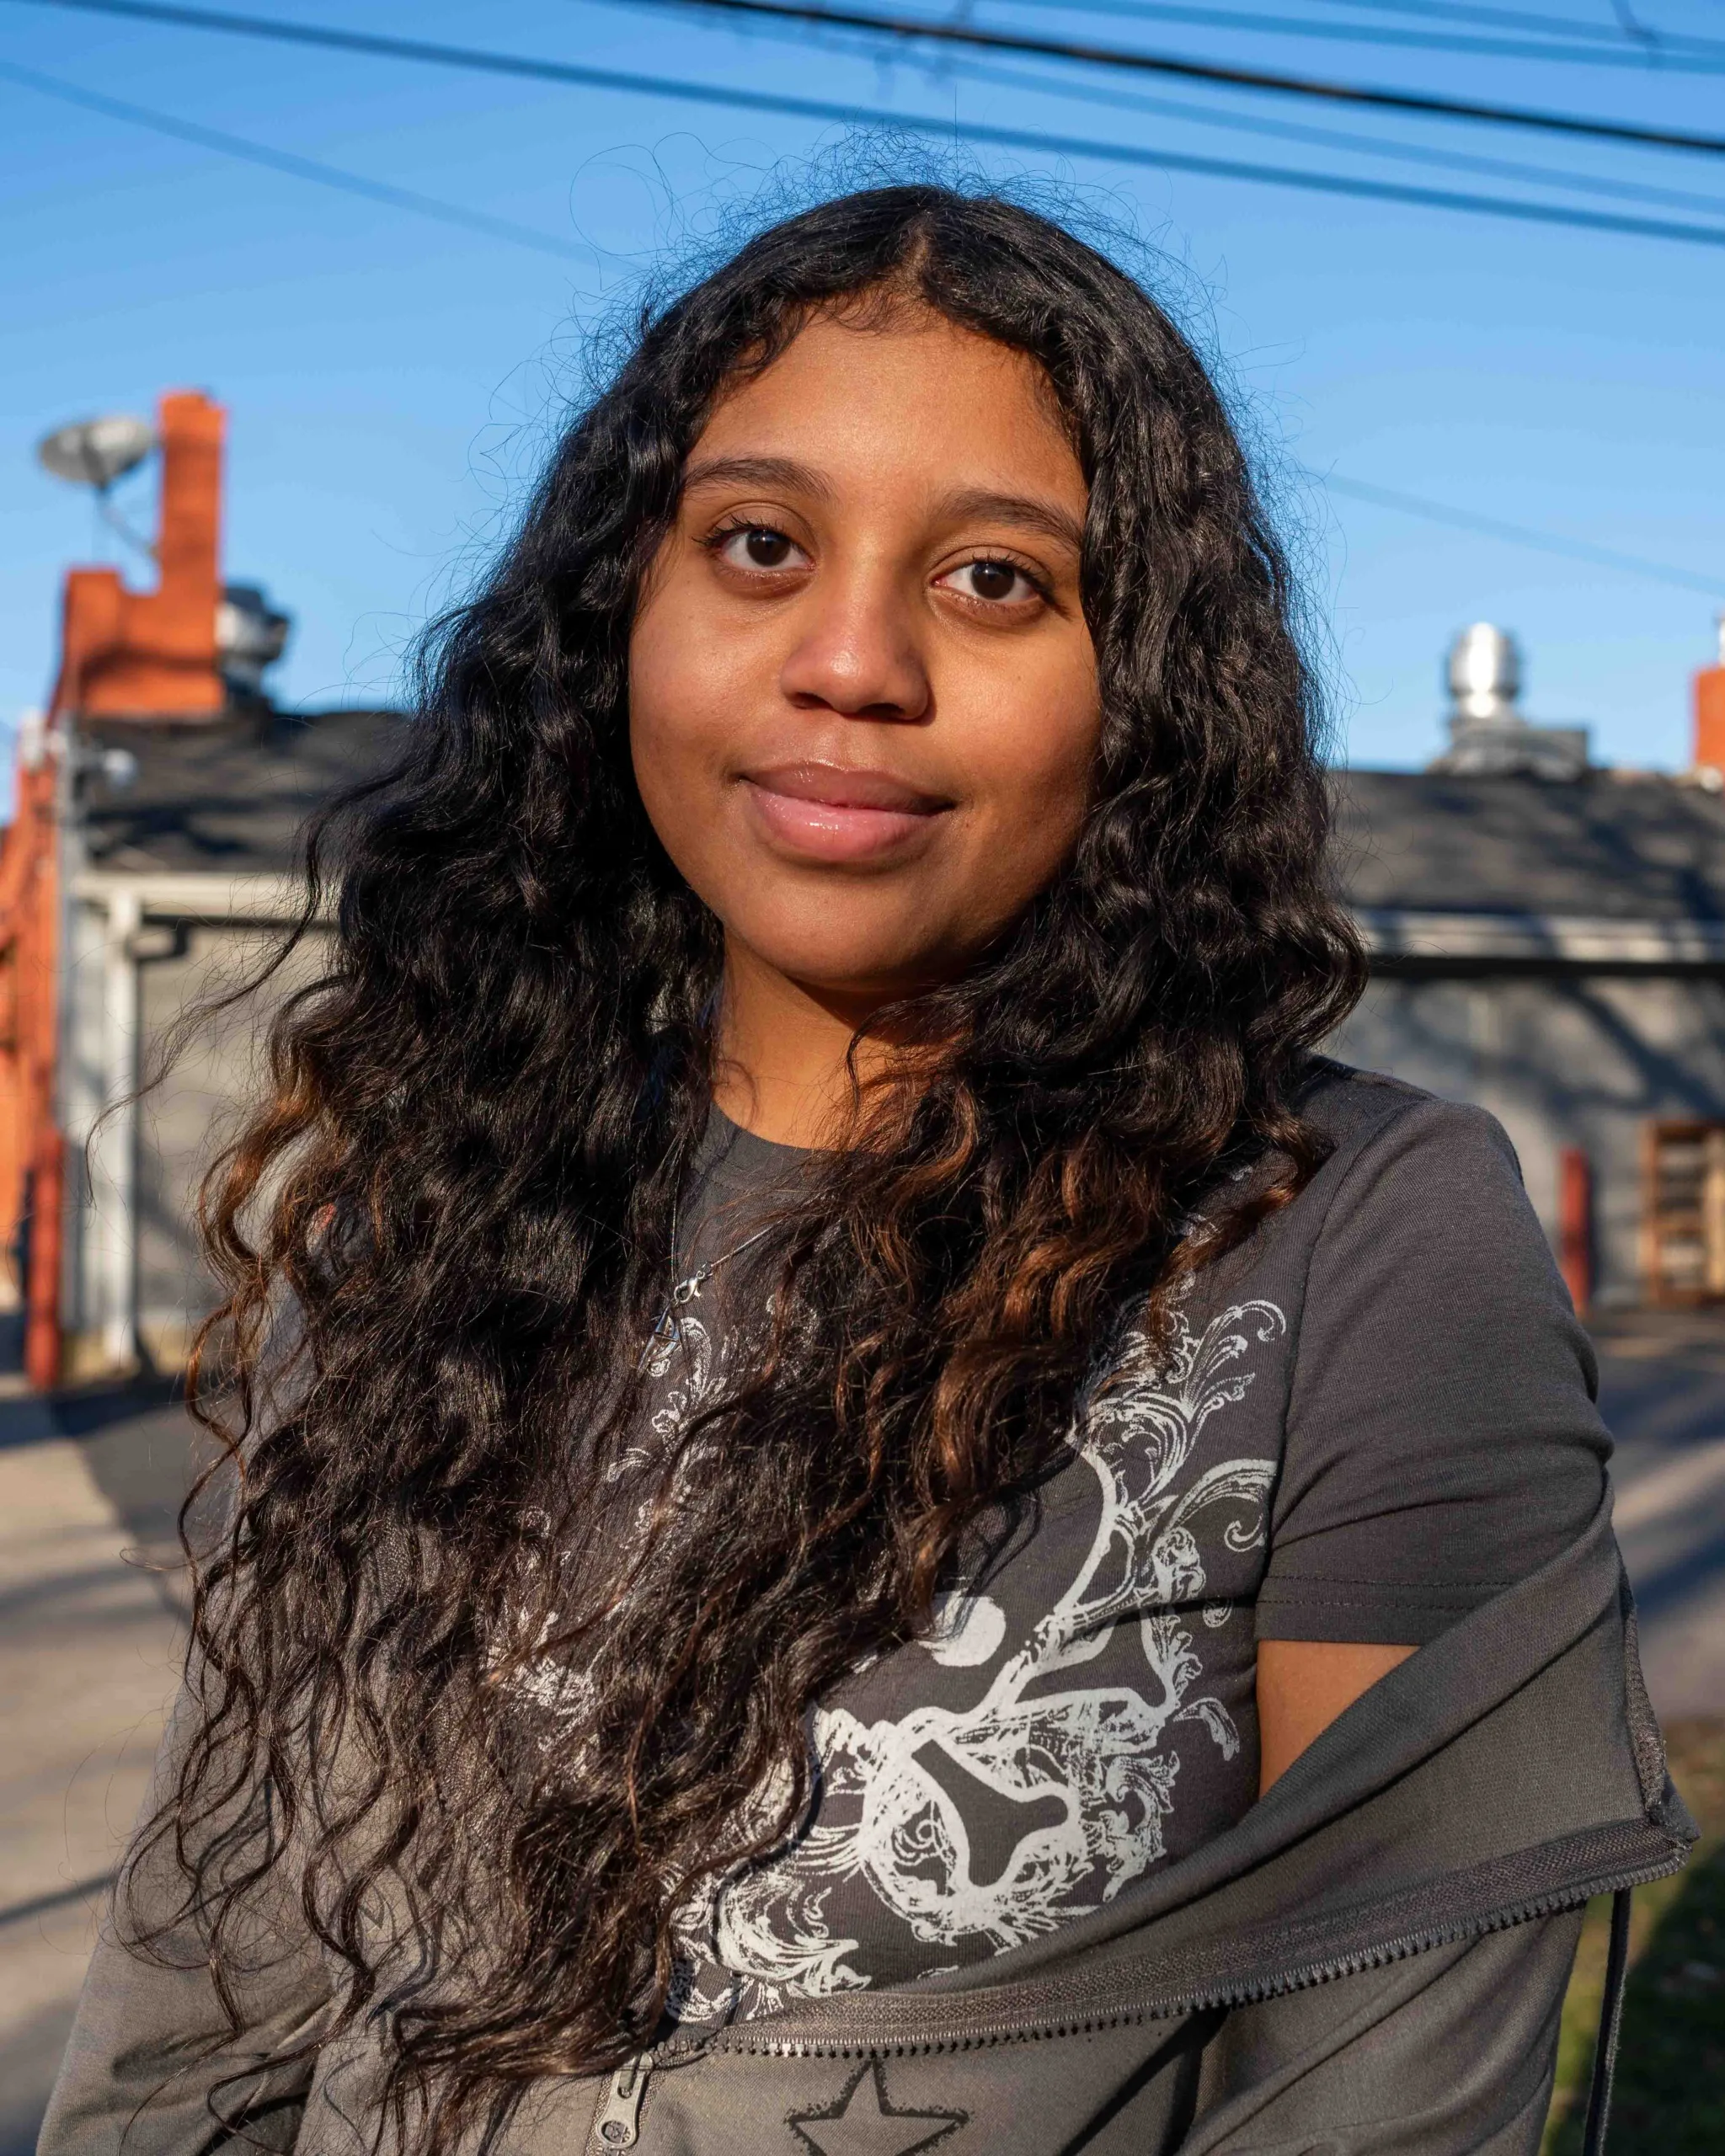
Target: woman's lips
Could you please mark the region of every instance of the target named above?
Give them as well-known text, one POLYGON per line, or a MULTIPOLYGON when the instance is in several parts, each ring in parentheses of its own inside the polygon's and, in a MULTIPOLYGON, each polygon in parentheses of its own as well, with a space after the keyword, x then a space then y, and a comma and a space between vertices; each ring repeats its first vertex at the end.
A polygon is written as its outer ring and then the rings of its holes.
POLYGON ((927 794, 880 771, 800 763, 742 775, 752 810, 779 846, 812 860, 841 862, 876 860, 905 848, 927 836, 937 819, 952 806, 950 801, 927 794))

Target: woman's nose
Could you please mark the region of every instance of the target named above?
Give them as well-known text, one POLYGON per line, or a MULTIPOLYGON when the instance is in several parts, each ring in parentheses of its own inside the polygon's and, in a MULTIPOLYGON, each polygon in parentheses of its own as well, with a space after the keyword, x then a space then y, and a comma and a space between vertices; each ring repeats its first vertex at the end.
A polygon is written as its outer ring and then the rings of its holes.
POLYGON ((931 686, 912 606, 894 579, 882 576, 853 579, 809 593, 810 611, 799 616, 799 634, 781 670, 781 688, 792 702, 804 709, 829 709, 847 717, 914 723, 927 715, 931 702, 931 686))

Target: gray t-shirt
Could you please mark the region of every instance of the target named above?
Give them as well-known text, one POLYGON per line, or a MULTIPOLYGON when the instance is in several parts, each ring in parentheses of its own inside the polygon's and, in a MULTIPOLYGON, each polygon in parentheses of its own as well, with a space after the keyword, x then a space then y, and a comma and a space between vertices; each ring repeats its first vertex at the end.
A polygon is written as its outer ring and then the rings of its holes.
MULTIPOLYGON (((1497 1123, 1385 1078, 1322 1065, 1306 1105, 1336 1149, 1298 1199, 1189 1285, 1162 1355, 1130 1324, 1065 1435, 1069 1454, 969 1577, 953 1582, 928 1638, 878 1658, 836 1686, 810 1716, 816 1793, 804 1828, 773 1859, 719 1881, 683 1912, 675 2011, 693 2023, 761 2014, 797 1999, 895 1983, 984 1958, 1090 1911, 1236 1822, 1257 1796, 1256 1642, 1261 1638, 1421 1643, 1567 1546, 1596 1509, 1610 1443, 1594 1410, 1595 1368, 1497 1123)), ((726 1261, 679 1306, 676 1333, 655 1343, 644 1444, 670 1438, 748 1348, 771 1277, 754 1251, 726 1261)), ((682 1246, 692 1274, 750 1235, 798 1177, 802 1158, 713 1116, 685 1203, 682 1246)))

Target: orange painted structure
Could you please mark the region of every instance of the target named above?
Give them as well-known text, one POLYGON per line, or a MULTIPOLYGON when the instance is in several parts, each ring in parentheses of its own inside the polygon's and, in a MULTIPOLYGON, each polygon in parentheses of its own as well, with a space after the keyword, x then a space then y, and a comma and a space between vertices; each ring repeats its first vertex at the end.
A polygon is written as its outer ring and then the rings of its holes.
POLYGON ((1694 710, 1695 728, 1693 764, 1697 770, 1711 770, 1725 776, 1725 616, 1721 616, 1719 664, 1698 672, 1694 678, 1694 710))
POLYGON ((52 1384, 59 1373, 58 1304, 64 1148, 54 1112, 57 1055, 59 910, 57 783, 60 766, 39 729, 24 744, 17 775, 14 819, 0 843, 0 1232, 19 1253, 25 1312, 25 1367, 33 1385, 52 1384))
POLYGON ((1594 1177, 1590 1157, 1583 1149, 1566 1145, 1558 1152, 1558 1219, 1557 1253, 1560 1269, 1578 1315, 1585 1315, 1590 1308, 1594 1290, 1594 1177))
POLYGON ((64 902, 64 812, 74 784, 77 723, 83 719, 200 722, 220 714, 227 698, 217 652, 223 410, 199 392, 164 395, 158 408, 162 462, 156 589, 133 592, 114 568, 72 568, 65 578, 60 669, 45 722, 21 734, 13 820, 0 837, 0 1239, 21 1254, 26 1374, 35 1387, 51 1385, 61 1375, 61 1289, 65 1153, 57 1099, 64 902))

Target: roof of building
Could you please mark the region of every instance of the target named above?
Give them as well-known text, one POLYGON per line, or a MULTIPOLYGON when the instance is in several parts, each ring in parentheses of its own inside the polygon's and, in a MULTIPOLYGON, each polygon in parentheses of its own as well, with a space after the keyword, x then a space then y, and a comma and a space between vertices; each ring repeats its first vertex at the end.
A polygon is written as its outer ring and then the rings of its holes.
POLYGON ((1384 911, 1530 915, 1630 921, 1725 923, 1725 797, 1661 775, 1599 772, 1571 783, 1527 777, 1352 771, 1337 774, 1338 861, 1343 887, 1355 907, 1384 911))
MULTIPOLYGON (((1527 777, 1353 771, 1337 774, 1338 864, 1350 902, 1366 911, 1725 924, 1725 797, 1660 776, 1598 774, 1570 784, 1527 777)), ((172 726, 115 721, 86 729, 92 746, 126 748, 137 759, 136 776, 125 786, 95 771, 86 782, 86 835, 91 867, 112 873, 290 873, 298 862, 298 837, 307 816, 334 792, 386 764, 400 739, 401 717, 384 711, 340 710, 304 717, 233 715, 212 723, 172 726)))
POLYGON ((345 709, 296 717, 265 711, 231 713, 214 721, 173 724, 120 720, 86 724, 81 730, 88 748, 130 751, 137 766, 129 781, 91 767, 84 781, 84 835, 90 867, 108 873, 283 873, 298 865, 301 830, 309 814, 339 789, 385 765, 398 741, 403 721, 396 712, 345 709))

